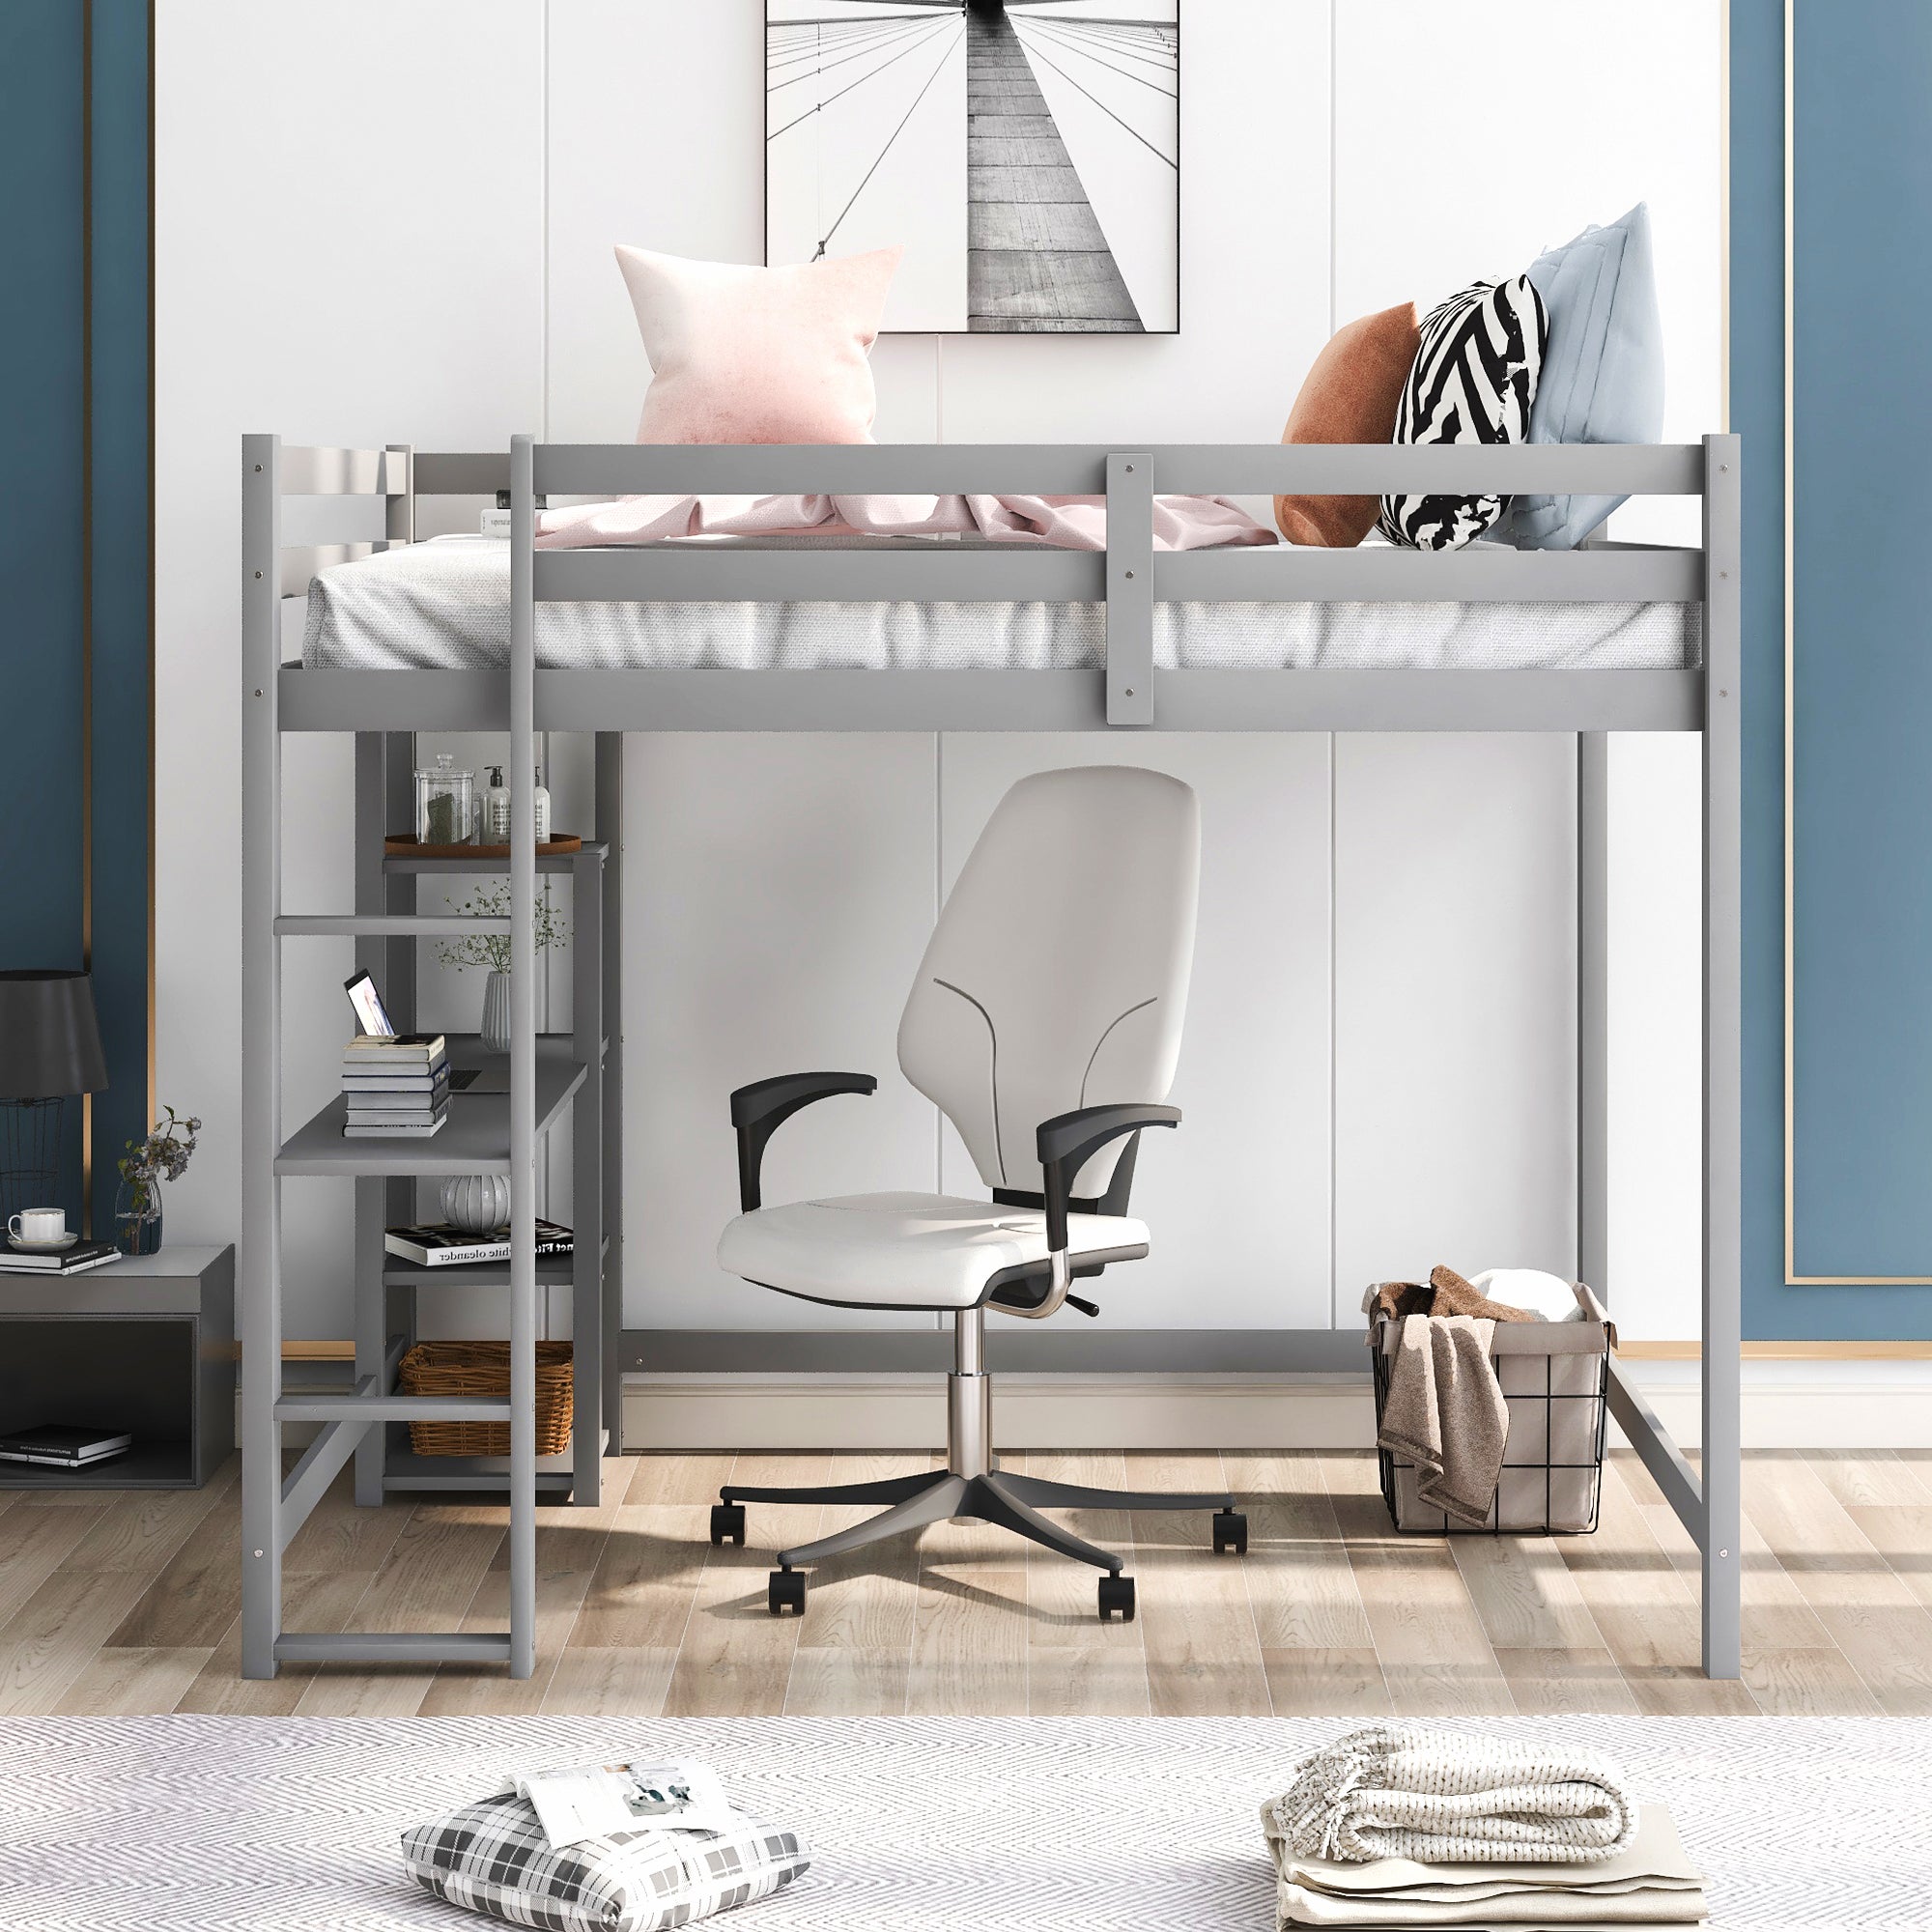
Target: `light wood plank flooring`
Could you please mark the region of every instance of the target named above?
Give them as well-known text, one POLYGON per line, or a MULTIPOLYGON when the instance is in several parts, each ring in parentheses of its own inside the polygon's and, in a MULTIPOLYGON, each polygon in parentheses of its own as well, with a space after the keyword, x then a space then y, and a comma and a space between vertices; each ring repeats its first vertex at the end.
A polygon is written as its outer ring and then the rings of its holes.
MULTIPOLYGON (((710 1548, 705 1509, 722 1482, 851 1481, 916 1465, 916 1457, 658 1455, 612 1460, 597 1511, 546 1510, 539 1535, 540 1670, 526 1684, 488 1670, 288 1668, 271 1684, 239 1679, 239 1470, 197 1492, 0 1493, 0 1713, 840 1715, 921 1714, 1455 1716, 1517 1712, 1932 1715, 1932 1453, 1762 1453, 1747 1457, 1744 1682, 1711 1685, 1697 1671, 1696 1552, 1634 1458, 1613 1458, 1597 1534, 1564 1539, 1407 1538, 1391 1533, 1368 1454, 1228 1453, 1011 1455, 1007 1464, 1062 1480, 1141 1488, 1235 1488, 1251 1517, 1247 1559, 1211 1555, 1205 1520, 1083 1511, 1074 1527, 1126 1555, 1139 1586, 1139 1619, 1129 1627, 1096 1622, 1093 1573, 979 1524, 951 1524, 821 1567, 804 1619, 769 1619, 763 1600, 771 1548, 840 1526, 840 1511, 750 1506, 751 1548, 710 1548)), ((507 1585, 501 1507, 427 1501, 358 1512, 339 1486, 289 1547, 285 1593, 290 1627, 386 1630, 501 1627, 507 1585)))

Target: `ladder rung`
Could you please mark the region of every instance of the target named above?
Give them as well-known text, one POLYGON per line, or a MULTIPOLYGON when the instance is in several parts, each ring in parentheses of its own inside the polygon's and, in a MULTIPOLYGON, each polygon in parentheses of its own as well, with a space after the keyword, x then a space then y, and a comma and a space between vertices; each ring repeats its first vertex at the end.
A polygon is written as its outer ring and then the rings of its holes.
POLYGON ((507 918, 440 915, 349 914, 345 915, 281 915, 274 920, 274 931, 277 937, 319 936, 446 937, 466 934, 509 935, 512 923, 507 918))
POLYGON ((509 1399, 458 1396, 386 1395, 287 1395, 275 1404, 275 1419, 286 1422, 382 1421, 507 1421, 512 1417, 509 1399))
POLYGON ((506 1633, 441 1633, 283 1632, 276 1639, 274 1651, 277 1662, 336 1662, 377 1663, 508 1662, 512 1637, 506 1633))

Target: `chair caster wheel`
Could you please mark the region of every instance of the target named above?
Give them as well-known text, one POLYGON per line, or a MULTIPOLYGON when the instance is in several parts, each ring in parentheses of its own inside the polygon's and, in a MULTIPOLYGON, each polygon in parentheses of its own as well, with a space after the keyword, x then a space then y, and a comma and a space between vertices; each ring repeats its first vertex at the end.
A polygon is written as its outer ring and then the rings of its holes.
POLYGON ((788 1609, 802 1617, 806 1604, 806 1575, 802 1572, 781 1570, 771 1573, 768 1582, 768 1609, 773 1616, 781 1616, 788 1609))
POLYGON ((1109 1622, 1117 1612, 1122 1623, 1133 1622, 1135 1617, 1135 1585, 1132 1577, 1115 1575, 1099 1577, 1097 1587, 1098 1615, 1102 1622, 1109 1622))
POLYGON ((713 1546, 721 1546, 728 1542, 743 1548, 746 1540, 746 1519, 743 1504, 721 1503, 713 1506, 710 1513, 710 1540, 713 1546))
POLYGON ((1231 1551, 1238 1555, 1248 1552, 1248 1523, 1244 1514, 1231 1510, 1220 1510, 1214 1514, 1212 1526, 1213 1548, 1216 1554, 1231 1551))

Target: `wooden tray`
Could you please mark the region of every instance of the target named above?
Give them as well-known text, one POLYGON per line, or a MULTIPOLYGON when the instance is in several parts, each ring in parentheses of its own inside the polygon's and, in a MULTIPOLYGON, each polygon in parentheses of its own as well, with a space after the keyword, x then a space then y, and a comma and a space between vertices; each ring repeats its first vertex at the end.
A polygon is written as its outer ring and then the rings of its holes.
MULTIPOLYGON (((506 858, 511 854, 508 844, 450 843, 421 843, 412 835, 390 835, 384 840, 384 855, 397 857, 451 859, 471 858, 506 858)), ((580 835, 559 834, 552 838, 538 843, 535 849, 539 856, 561 856, 581 853, 583 841, 580 835)))

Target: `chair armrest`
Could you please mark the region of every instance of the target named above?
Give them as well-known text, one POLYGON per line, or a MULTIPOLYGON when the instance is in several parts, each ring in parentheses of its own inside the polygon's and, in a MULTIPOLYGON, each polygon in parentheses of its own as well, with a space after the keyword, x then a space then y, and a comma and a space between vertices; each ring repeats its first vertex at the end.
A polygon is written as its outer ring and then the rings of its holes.
POLYGON ((839 1094, 872 1094, 877 1089, 877 1077, 861 1073, 816 1071, 768 1078, 735 1090, 730 1096, 731 1121, 737 1132, 741 1208, 748 1213, 761 1207, 760 1181, 763 1151, 773 1133, 788 1117, 817 1100, 839 1094))
POLYGON ((1068 1243, 1067 1217, 1071 1187, 1084 1164, 1101 1148, 1122 1136, 1151 1126, 1177 1127, 1182 1117, 1178 1107, 1150 1103, 1095 1105, 1058 1116, 1039 1124, 1037 1133, 1037 1149, 1044 1179, 1043 1193, 1049 1252, 1064 1253, 1068 1243))

